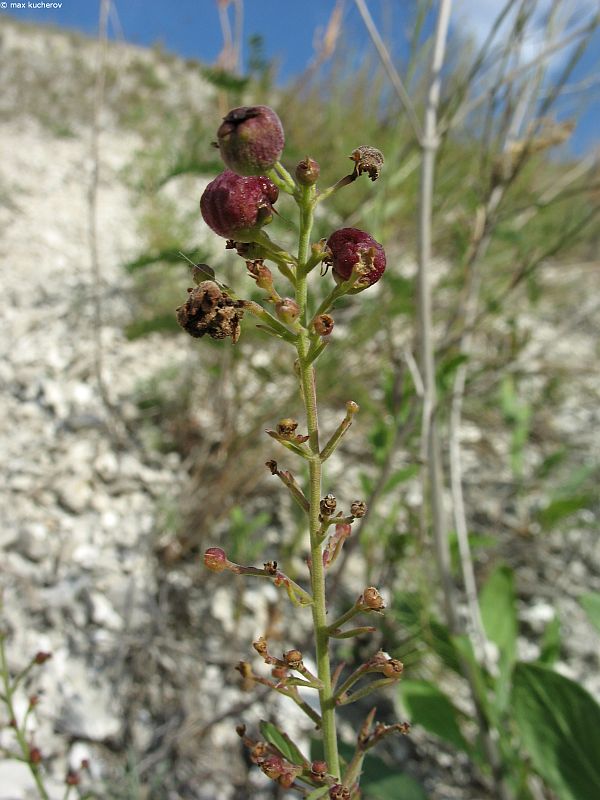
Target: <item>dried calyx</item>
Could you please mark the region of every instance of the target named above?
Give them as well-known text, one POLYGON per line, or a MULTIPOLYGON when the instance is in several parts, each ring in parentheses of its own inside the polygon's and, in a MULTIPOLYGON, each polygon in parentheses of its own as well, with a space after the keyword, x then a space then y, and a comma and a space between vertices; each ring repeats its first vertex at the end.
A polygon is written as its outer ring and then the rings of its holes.
POLYGON ((207 334, 212 338, 217 340, 231 337, 234 344, 238 341, 241 332, 240 321, 243 317, 242 302, 233 300, 221 291, 218 285, 212 281, 203 281, 196 287, 189 290, 189 295, 185 303, 176 310, 177 321, 192 337, 199 338, 207 334))

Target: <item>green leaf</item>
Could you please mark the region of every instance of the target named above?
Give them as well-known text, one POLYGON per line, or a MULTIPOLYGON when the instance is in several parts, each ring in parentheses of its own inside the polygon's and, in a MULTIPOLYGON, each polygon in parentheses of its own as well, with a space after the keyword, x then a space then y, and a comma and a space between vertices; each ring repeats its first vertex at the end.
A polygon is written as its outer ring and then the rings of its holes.
POLYGON ((539 664, 518 663, 515 668, 513 678, 512 706, 515 719, 525 746, 538 773, 554 789, 561 800, 591 800, 600 796, 600 707, 591 695, 575 682, 539 664))
POLYGON ((544 508, 539 511, 537 515, 538 521, 544 529, 549 529, 561 521, 584 508, 589 508, 592 502, 592 497, 587 494, 576 494, 574 495, 559 497, 552 501, 544 508))
POLYGON ((273 724, 265 721, 261 721, 259 726, 261 733, 265 740, 275 747, 282 756, 292 763, 301 766, 306 766, 308 762, 304 757, 299 749, 286 733, 282 732, 273 724))
POLYGON ((497 644, 501 654, 501 659, 508 663, 512 663, 516 656, 516 644, 518 627, 516 613, 514 582, 512 570, 505 566, 500 566, 489 577, 480 594, 480 605, 482 618, 486 632, 490 640, 497 644))
POLYGON ((380 758, 369 755, 364 760, 361 782, 361 787, 365 800, 414 800, 427 800, 427 796, 419 783, 410 776, 391 768, 380 758))
POLYGON ((549 621, 544 630, 541 643, 541 652, 538 661, 543 664, 550 666, 557 660, 560 654, 561 645, 560 626, 560 619, 556 616, 549 621))
POLYGON ((458 723, 460 713, 443 692, 430 682, 422 680, 405 680, 399 684, 399 692, 401 700, 406 708, 412 722, 419 725, 448 742, 460 750, 469 751, 469 746, 463 736, 458 723))
POLYGON ((409 480, 418 474, 421 467, 415 464, 400 469, 393 473, 391 477, 386 482, 383 489, 383 493, 386 494, 393 490, 399 485, 409 480))
POLYGON ((600 593, 596 592, 591 592, 583 595, 579 598, 579 602, 586 614, 590 623, 600 630, 600 593))

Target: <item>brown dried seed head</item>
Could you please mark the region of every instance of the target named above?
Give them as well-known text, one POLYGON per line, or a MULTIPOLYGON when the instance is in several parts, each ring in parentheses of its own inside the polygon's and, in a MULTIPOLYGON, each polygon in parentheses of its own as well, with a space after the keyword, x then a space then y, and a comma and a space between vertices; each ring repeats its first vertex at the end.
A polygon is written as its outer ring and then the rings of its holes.
POLYGON ((200 338, 207 334, 212 338, 218 340, 231 337, 234 344, 239 339, 240 331, 240 321, 244 315, 239 301, 234 301, 222 292, 217 284, 212 281, 203 281, 189 293, 187 301, 176 310, 178 323, 194 338, 200 338))
POLYGON ((292 669, 298 669, 302 664, 302 652, 296 649, 293 649, 284 653, 283 658, 287 665, 292 669))
POLYGON ((363 593, 362 599, 364 604, 371 610, 381 610, 385 608, 384 602, 378 590, 374 587, 368 587, 363 593))
POLYGON ((353 151, 350 157, 355 163, 355 172, 359 175, 366 172, 371 180, 374 181, 379 177, 380 170, 384 162, 383 154, 376 148, 364 145, 359 147, 353 151))
POLYGON ((277 561, 269 561, 262 564, 266 572, 271 575, 276 575, 278 565, 277 561))
POLYGON ((337 503, 335 496, 331 494, 327 494, 320 502, 320 511, 322 516, 331 516, 335 512, 337 503))
POLYGON ((361 518, 364 517, 367 511, 367 505, 362 501, 354 501, 351 505, 351 515, 357 518, 361 518))

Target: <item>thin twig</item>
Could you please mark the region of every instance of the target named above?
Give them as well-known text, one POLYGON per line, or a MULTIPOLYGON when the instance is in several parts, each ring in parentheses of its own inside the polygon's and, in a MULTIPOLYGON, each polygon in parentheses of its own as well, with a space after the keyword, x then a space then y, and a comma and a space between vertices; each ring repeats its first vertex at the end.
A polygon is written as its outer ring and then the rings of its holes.
POLYGON ((355 3, 382 63, 406 113, 417 141, 421 142, 423 138, 423 132, 411 99, 398 72, 393 63, 387 48, 381 37, 364 0, 355 0, 355 3))

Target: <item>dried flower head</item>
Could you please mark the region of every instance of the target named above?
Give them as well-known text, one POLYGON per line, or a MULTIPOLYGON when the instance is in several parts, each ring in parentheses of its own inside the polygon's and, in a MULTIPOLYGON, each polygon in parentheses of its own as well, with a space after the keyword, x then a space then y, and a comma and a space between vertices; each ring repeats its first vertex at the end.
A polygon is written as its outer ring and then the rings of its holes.
POLYGON ((224 238, 238 242, 251 242, 260 228, 272 220, 273 206, 278 197, 278 188, 267 177, 243 177, 230 170, 226 170, 206 186, 200 201, 200 207, 203 219, 213 231, 224 238))
POLYGON ((294 419, 288 418, 284 418, 279 421, 277 425, 277 431, 278 435, 284 438, 293 436, 298 426, 298 422, 294 419))
POLYGON ((350 157, 355 163, 354 171, 358 176, 365 172, 373 182, 379 177, 380 170, 384 162, 383 154, 376 148, 364 145, 355 149, 352 153, 350 157))
POLYGON ((233 300, 223 293, 217 284, 212 281, 203 281, 197 287, 190 289, 187 301, 176 310, 178 323, 193 337, 199 338, 207 334, 212 338, 219 340, 230 336, 235 344, 238 340, 241 332, 240 321, 243 315, 242 302, 233 300))
POLYGON ((377 282, 383 274, 386 266, 386 258, 384 248, 369 234, 356 228, 344 228, 336 231, 328 238, 327 245, 331 254, 331 260, 334 276, 337 280, 346 281, 351 277, 353 271, 358 265, 363 272, 354 287, 359 290, 366 288, 377 282))
POLYGON ((369 587, 362 593, 362 603, 370 609, 378 611, 385 609, 385 603, 378 590, 374 587, 369 587))
POLYGON ((232 110, 225 116, 217 132, 218 145, 222 159, 229 168, 241 176, 254 176, 265 175, 280 159, 284 144, 284 131, 279 117, 270 107, 260 105, 247 107, 239 107, 232 110))
POLYGON ((351 505, 351 515, 357 518, 361 518, 364 517, 367 511, 367 504, 363 501, 354 501, 351 505))
POLYGON ((316 333, 321 336, 330 336, 334 327, 334 320, 332 316, 328 314, 320 314, 313 320, 313 326, 316 333))
POLYGON ((337 501, 334 495, 328 493, 320 502, 320 512, 323 517, 331 516, 335 512, 337 505, 337 501))
POLYGON ((298 669, 302 664, 302 652, 296 649, 293 649, 283 654, 283 659, 288 667, 291 669, 298 669))

